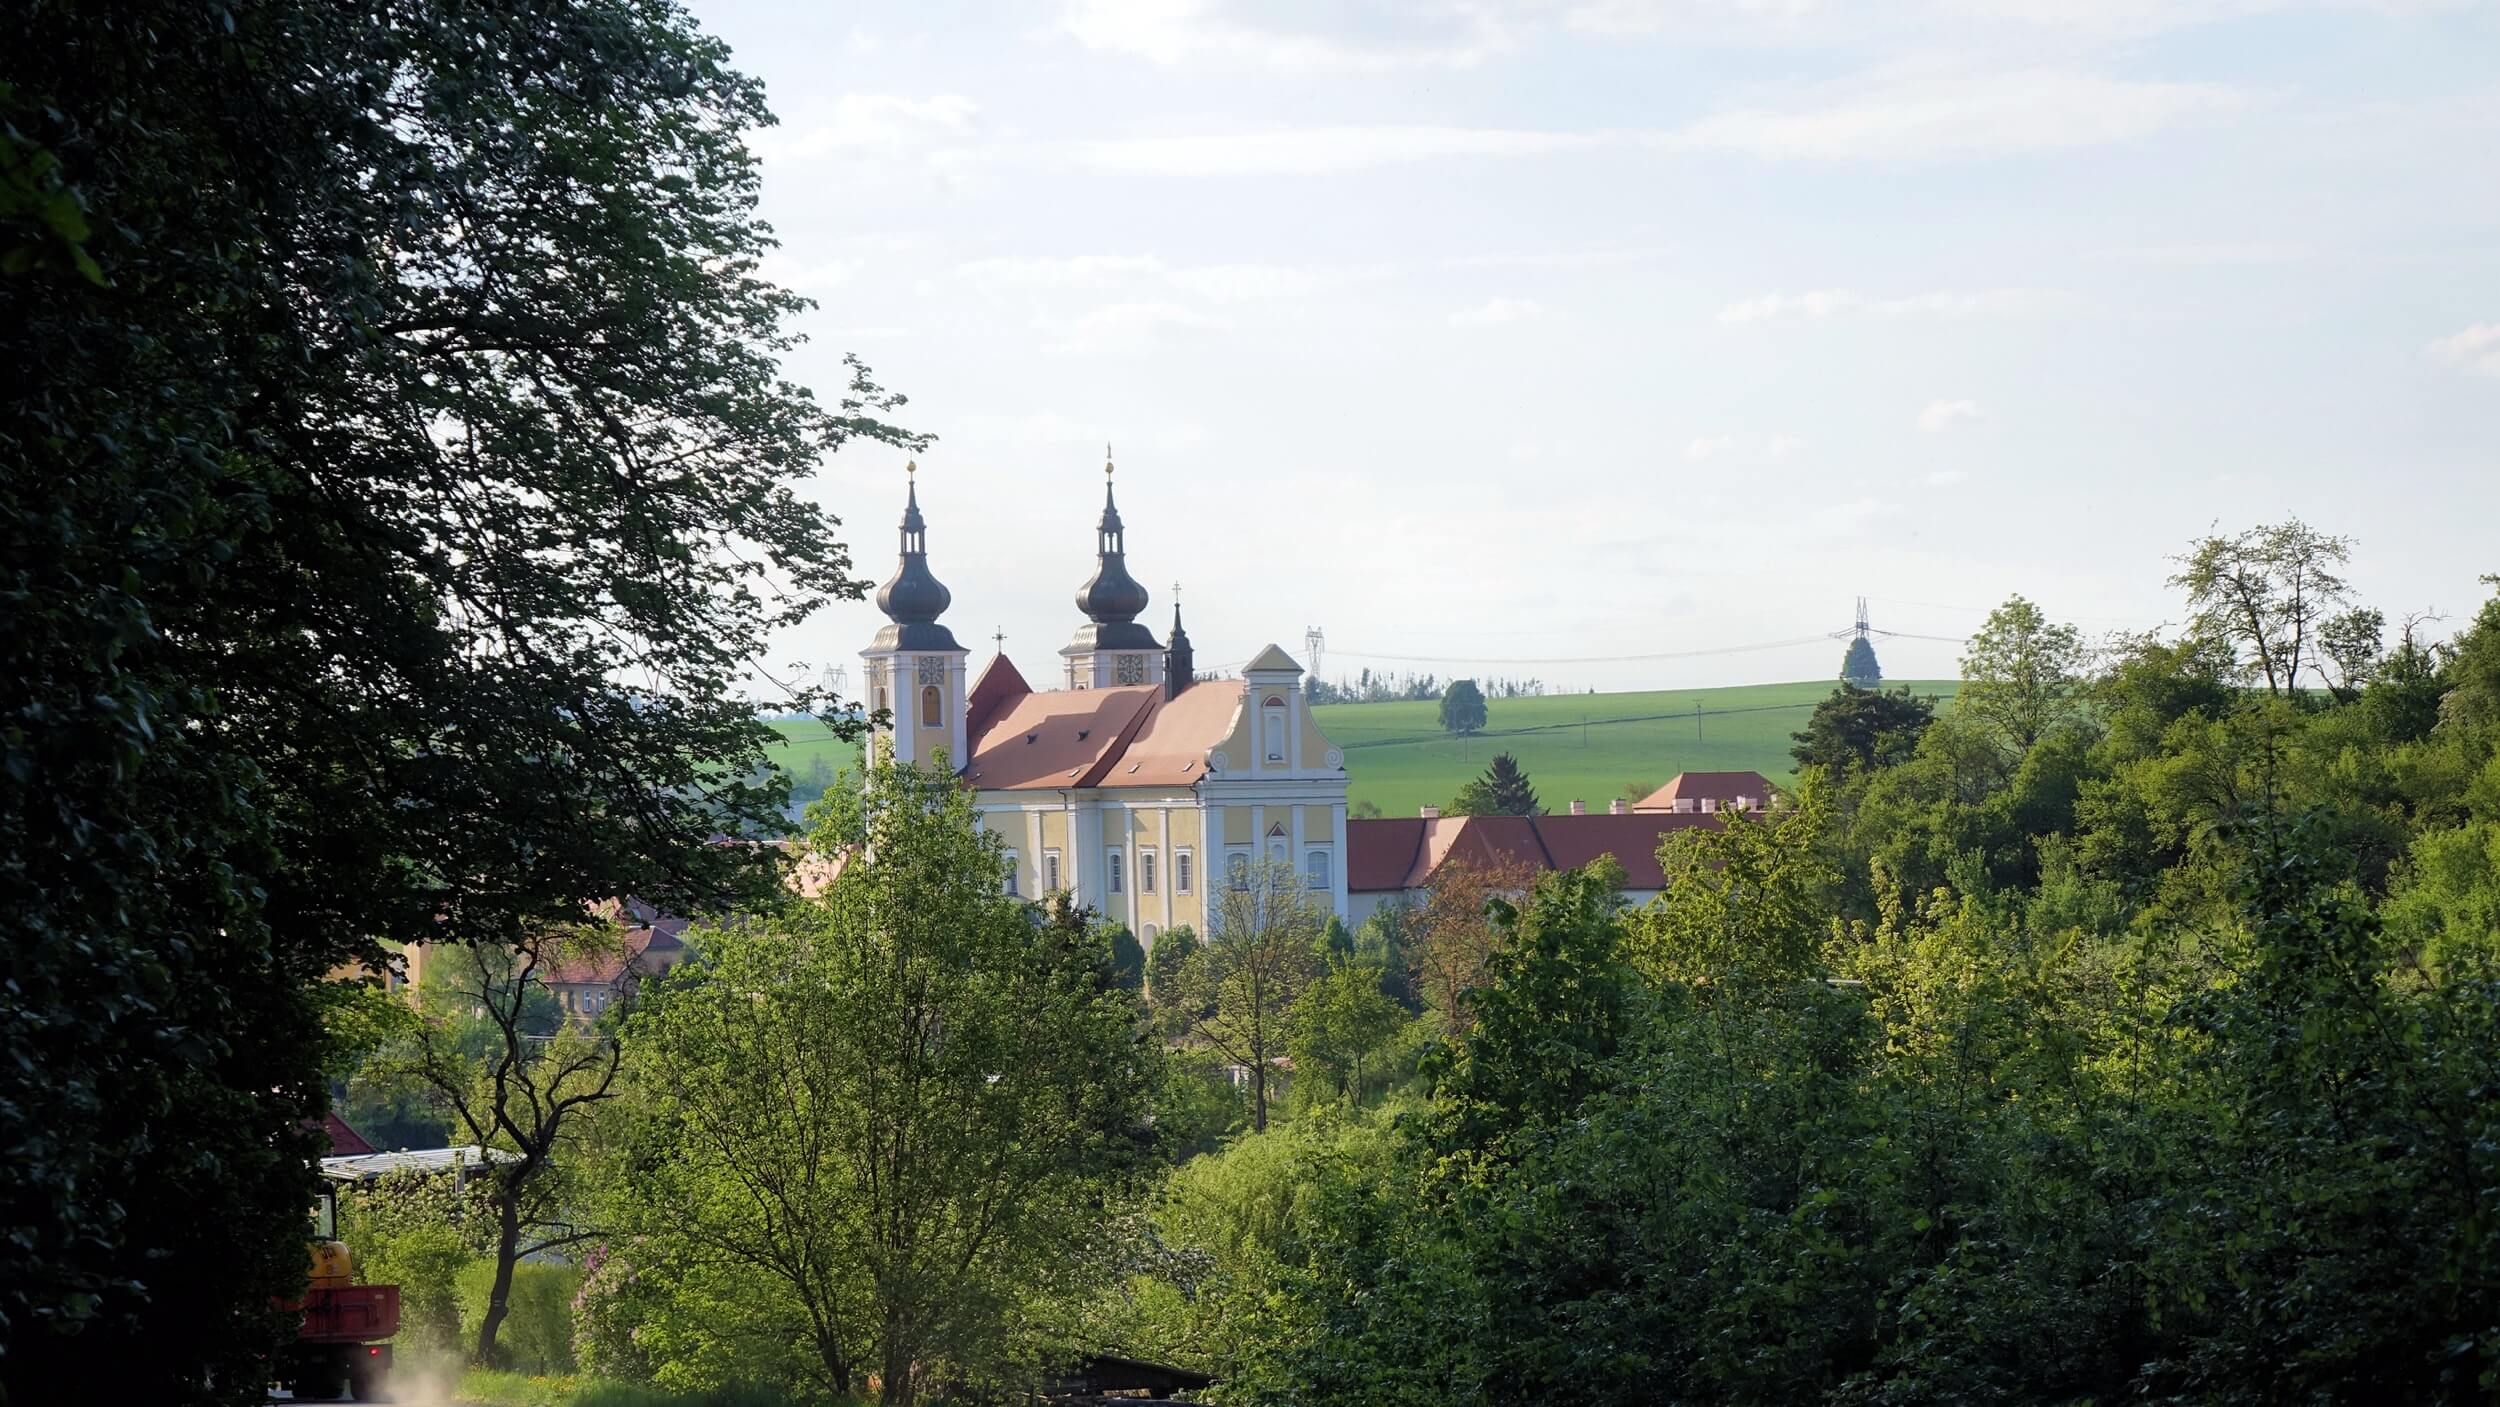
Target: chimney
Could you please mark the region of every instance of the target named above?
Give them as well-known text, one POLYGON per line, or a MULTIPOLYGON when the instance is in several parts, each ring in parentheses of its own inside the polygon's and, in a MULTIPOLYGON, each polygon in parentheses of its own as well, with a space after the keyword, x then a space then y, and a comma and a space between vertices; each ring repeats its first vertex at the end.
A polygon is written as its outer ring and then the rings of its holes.
POLYGON ((1628 813, 1630 804, 1625 800, 1619 798, 1610 801, 1609 814, 1614 815, 1623 815, 1628 813))
POLYGON ((1583 800, 1575 799, 1569 803, 1569 814, 1575 816, 1583 816, 1587 814, 1586 804, 1583 800))
POLYGON ((1420 817, 1427 820, 1440 818, 1440 808, 1432 805, 1425 805, 1420 808, 1419 813, 1420 817))

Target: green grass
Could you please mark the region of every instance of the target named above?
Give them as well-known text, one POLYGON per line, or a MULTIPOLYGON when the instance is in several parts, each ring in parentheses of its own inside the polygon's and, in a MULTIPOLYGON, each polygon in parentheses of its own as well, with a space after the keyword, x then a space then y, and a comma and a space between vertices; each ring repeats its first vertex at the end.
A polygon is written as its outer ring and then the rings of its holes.
POLYGON ((461 1407, 773 1407, 787 1399, 764 1388, 734 1387, 688 1394, 585 1376, 563 1375, 537 1376, 472 1368, 461 1374, 450 1400, 461 1407))
POLYGON ((821 760, 828 775, 848 768, 856 770, 860 753, 859 744, 836 738, 826 724, 816 719, 772 721, 769 725, 784 738, 786 745, 768 748, 767 761, 795 777, 803 778, 809 775, 811 764, 821 760))
MULTIPOLYGON (((1499 751, 1516 756, 1548 809, 1559 814, 1576 798, 1598 811, 1636 782, 1654 788, 1681 771, 1754 770, 1779 783, 1793 780, 1792 736, 1835 686, 1830 680, 1709 689, 1488 700, 1487 730, 1467 739, 1440 730, 1437 702, 1326 705, 1314 710, 1322 731, 1345 750, 1352 801, 1372 801, 1388 816, 1413 815, 1421 805, 1443 805, 1499 751)), ((1956 681, 1886 681, 1945 698, 1953 693, 1956 681)))
MULTIPOLYGON (((1412 815, 1422 804, 1443 805, 1499 751, 1518 757, 1548 809, 1561 813, 1574 798, 1599 811, 1636 781, 1654 788, 1680 771, 1754 770, 1779 783, 1792 780, 1791 737, 1834 686, 1830 680, 1706 689, 1489 700, 1487 731, 1467 739, 1443 733, 1434 702, 1325 705, 1314 710, 1322 731, 1346 752, 1351 801, 1372 801, 1387 815, 1412 815)), ((802 778, 820 757, 829 773, 856 766, 858 747, 834 738, 820 721, 774 722, 789 744, 772 752, 774 763, 802 778)), ((1921 693, 1950 698, 1957 681, 1898 681, 1921 693)))

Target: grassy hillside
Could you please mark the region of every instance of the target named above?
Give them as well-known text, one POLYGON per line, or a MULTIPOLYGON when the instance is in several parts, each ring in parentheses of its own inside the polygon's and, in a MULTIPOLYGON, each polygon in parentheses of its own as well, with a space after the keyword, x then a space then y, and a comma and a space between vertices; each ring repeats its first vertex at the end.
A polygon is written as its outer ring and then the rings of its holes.
POLYGON ((835 738, 824 723, 813 720, 776 720, 770 725, 783 736, 786 745, 769 749, 767 760, 793 776, 797 802, 811 801, 834 776, 845 768, 857 769, 859 745, 835 738))
MULTIPOLYGON (((1489 700, 1487 731, 1465 740, 1441 732, 1435 702, 1329 705, 1314 710, 1323 732, 1345 749, 1353 801, 1370 800, 1390 815, 1412 815, 1421 804, 1444 804, 1499 751, 1516 755, 1548 809, 1561 813, 1574 798, 1599 811, 1634 782, 1654 787, 1681 771, 1755 770, 1778 782, 1791 778, 1790 740, 1834 683, 1820 681, 1727 688, 1489 700)), ((1956 681, 1886 681, 1949 698, 1956 681)))
MULTIPOLYGON (((1435 702, 1327 705, 1315 710, 1322 730, 1346 752, 1353 801, 1371 800, 1388 815, 1413 814, 1420 805, 1445 803, 1500 750, 1517 755, 1549 809, 1559 812, 1575 797, 1600 810, 1631 783, 1660 784, 1681 770, 1755 770, 1778 782, 1790 779, 1790 738, 1833 685, 1826 681, 1710 689, 1489 700, 1488 730, 1472 738, 1458 739, 1440 731, 1435 702)), ((856 765, 857 746, 834 739, 821 722, 797 721, 772 724, 789 742, 772 756, 810 795, 809 781, 856 765)), ((1950 697, 1955 681, 1887 681, 1907 683, 1920 693, 1950 697)))

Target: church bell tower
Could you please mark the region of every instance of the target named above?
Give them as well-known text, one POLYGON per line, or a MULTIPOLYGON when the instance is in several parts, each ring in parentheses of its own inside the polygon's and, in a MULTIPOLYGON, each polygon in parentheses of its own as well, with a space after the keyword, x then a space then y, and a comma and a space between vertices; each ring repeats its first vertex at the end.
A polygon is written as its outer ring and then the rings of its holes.
POLYGON ((1149 603, 1148 590, 1130 574, 1125 562, 1124 526, 1117 510, 1111 480, 1113 465, 1106 445, 1106 499, 1097 534, 1098 569, 1080 588, 1075 601, 1088 620, 1060 652, 1066 664, 1066 686, 1075 689, 1161 684, 1164 678, 1164 648, 1149 628, 1136 622, 1149 603))
POLYGON ((938 619, 951 602, 951 592, 929 571, 925 524, 916 500, 916 461, 907 466, 907 504, 900 526, 900 560, 896 571, 874 598, 889 622, 862 653, 865 669, 864 693, 871 712, 884 718, 873 731, 872 746, 888 748, 895 761, 930 766, 942 750, 952 770, 961 770, 968 758, 965 703, 967 652, 938 619))

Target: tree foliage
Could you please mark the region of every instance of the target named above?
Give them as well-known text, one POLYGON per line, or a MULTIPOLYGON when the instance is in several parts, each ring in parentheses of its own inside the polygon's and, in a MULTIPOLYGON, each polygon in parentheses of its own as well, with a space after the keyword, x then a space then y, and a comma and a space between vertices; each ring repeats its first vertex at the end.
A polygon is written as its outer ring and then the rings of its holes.
POLYGON ((1019 1338, 1017 1309, 1030 1297, 1077 1292, 1100 1205, 1142 1156, 1144 1102, 1155 1072, 1136 1000, 1120 979, 1104 929, 1045 922, 1003 890, 1004 858, 951 776, 879 761, 857 809, 821 811, 814 844, 850 858, 821 898, 703 935, 704 957, 657 984, 626 1023, 632 1113, 602 1206, 621 1234, 621 1253, 665 1286, 650 1328, 668 1386, 707 1387, 759 1373, 821 1395, 860 1392, 874 1376, 882 1402, 909 1405, 945 1384, 980 1385, 1031 1366, 1038 1348, 1019 1338))
POLYGON ((1882 676, 1879 661, 1870 640, 1862 635, 1853 638, 1847 648, 1839 677, 1844 684, 1863 690, 1877 690, 1881 688, 1882 676))
POLYGON ((1962 681, 1953 706, 1985 728, 2016 758, 2026 755, 2053 729, 2075 716, 2084 693, 2089 661, 2080 633, 2073 626, 2049 621, 2037 606, 2017 594, 1995 609, 1968 643, 1961 665, 1962 681))
POLYGON ((770 234, 754 217, 762 94, 678 9, 634 0, 370 6, 31 3, 13 10, 0 96, 0 554, 9 563, 1 858, 21 905, 6 974, 0 1180, 0 1374, 14 1391, 75 1376, 84 1391, 234 1398, 290 1323, 269 1307, 300 1285, 311 1137, 297 1131, 323 1100, 315 984, 386 939, 495 943, 628 891, 689 913, 746 900, 773 887, 773 852, 708 840, 777 825, 780 786, 759 768, 769 736, 738 686, 770 632, 858 590, 833 522, 792 490, 851 437, 909 440, 879 419, 895 402, 861 372, 840 402, 822 405, 775 370, 802 301, 757 276, 770 234))
POLYGON ((1481 731, 1487 724, 1487 707, 1485 698, 1473 679, 1456 679, 1441 693, 1438 711, 1440 725, 1448 732, 1464 735, 1481 731))
MULTIPOLYGON (((2352 686, 2296 701, 2257 687, 2210 623, 2168 640, 2122 639, 2095 670, 2029 670, 1996 710, 1948 712, 1887 766, 1810 766, 1789 809, 1669 837, 1662 895, 1626 911, 1599 875, 1551 875, 1488 905, 1491 937, 1421 1105, 1359 1123, 1365 1151, 1289 1125, 1188 1182, 1196 1215, 1157 1218, 1175 1265, 1194 1266, 1167 1322, 1197 1332, 1237 1401, 1296 1405, 1609 1402, 2485 1402, 2500 1385, 2500 1219, 2500 825, 2500 719, 2479 709, 2500 627, 2498 604, 2444 646, 2354 647, 2352 686)), ((1992 659, 2063 655, 2057 630, 2002 616, 1992 659)))
POLYGON ((1324 970, 1323 942, 1330 916, 1326 902, 1289 863, 1264 859, 1236 869, 1216 894, 1207 932, 1196 950, 1178 965, 1169 999, 1158 993, 1158 1013, 1168 1030, 1213 1049, 1240 1071, 1250 1094, 1253 1130, 1266 1129, 1281 1059, 1289 1053, 1293 1009, 1324 970))
POLYGON ((1816 705, 1805 729, 1792 735, 1791 755, 1799 767, 1872 770, 1905 761, 1914 753, 1919 737, 1933 718, 1934 700, 1912 695, 1906 686, 1885 692, 1845 683, 1816 705))
POLYGON ((1464 786, 1445 810, 1452 816, 1534 816, 1543 814, 1543 808, 1527 775, 1512 754, 1505 752, 1495 755, 1484 773, 1464 786))
POLYGON ((2344 682, 2328 671, 2353 664, 2352 646, 2371 623, 2338 611, 2349 603, 2349 586, 2338 573, 2350 558, 2351 540, 2319 532, 2295 517, 2283 522, 2200 539, 2180 559, 2171 583, 2185 591, 2201 628, 2235 645, 2246 672, 2276 695, 2298 692, 2304 671, 2317 672, 2331 686, 2344 682))

